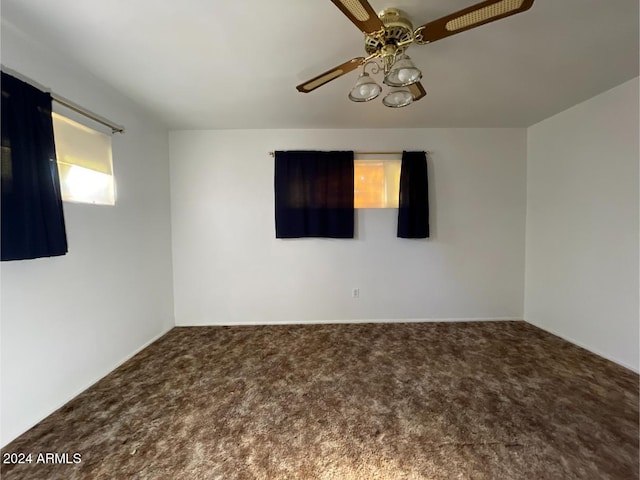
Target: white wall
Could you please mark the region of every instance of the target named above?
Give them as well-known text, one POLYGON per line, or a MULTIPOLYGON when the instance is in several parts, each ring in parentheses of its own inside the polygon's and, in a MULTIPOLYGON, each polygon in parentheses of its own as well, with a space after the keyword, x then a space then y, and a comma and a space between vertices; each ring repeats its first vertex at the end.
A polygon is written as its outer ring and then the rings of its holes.
POLYGON ((179 131, 170 133, 171 191, 172 203, 175 314, 177 325, 372 320, 498 318, 523 319, 526 130, 522 129, 417 129, 413 130, 247 130, 179 131), (307 239, 277 240, 274 231, 273 158, 266 153, 275 149, 321 149, 394 150, 425 149, 433 152, 429 159, 432 239, 428 240, 396 239, 396 210, 357 211, 357 238, 353 240, 307 239), (360 299, 352 299, 352 288, 360 288, 360 299))
POLYGON ((639 150, 638 93, 639 86, 637 78, 528 128, 526 271, 525 320, 637 371, 639 346, 638 259, 639 212, 638 175, 639 150))
POLYGON ((166 129, 85 71, 79 69, 66 59, 29 40, 3 19, 2 28, 2 64, 50 88, 55 92, 127 127, 127 134, 113 136, 113 154, 119 201, 115 207, 106 207, 64 203, 69 249, 68 255, 55 258, 1 263, 1 308, 2 386, 1 425, 3 445, 46 416, 111 370, 122 361, 173 325, 173 318, 168 161, 168 140, 166 129))

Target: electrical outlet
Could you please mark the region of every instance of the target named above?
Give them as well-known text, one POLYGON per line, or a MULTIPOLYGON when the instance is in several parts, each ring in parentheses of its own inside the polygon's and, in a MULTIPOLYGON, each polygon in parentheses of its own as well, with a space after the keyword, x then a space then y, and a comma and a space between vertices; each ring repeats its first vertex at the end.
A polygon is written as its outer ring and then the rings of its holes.
POLYGON ((360 295, 359 288, 354 288, 352 291, 352 297, 355 298, 359 298, 360 295))

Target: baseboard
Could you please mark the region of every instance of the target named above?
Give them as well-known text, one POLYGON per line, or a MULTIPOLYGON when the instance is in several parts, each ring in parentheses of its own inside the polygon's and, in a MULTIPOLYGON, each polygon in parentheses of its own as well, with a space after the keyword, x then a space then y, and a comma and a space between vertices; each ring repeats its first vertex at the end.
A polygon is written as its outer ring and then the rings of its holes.
POLYGON ((201 323, 176 323, 176 327, 205 326, 255 326, 278 325, 295 325, 318 324, 352 324, 375 323, 427 323, 448 322, 452 323, 457 322, 477 322, 500 321, 524 321, 521 319, 510 317, 462 317, 458 318, 436 318, 404 319, 347 319, 315 320, 299 320, 293 321, 289 320, 275 321, 263 321, 259 322, 251 321, 242 322, 238 321, 221 321, 201 323))
POLYGON ((548 333, 558 337, 575 345, 594 354, 619 365, 637 374, 640 373, 637 366, 633 366, 617 358, 613 357, 579 341, 558 332, 556 330, 541 326, 525 320, 525 322, 548 333))
POLYGON ((24 433, 61 408, 70 401, 83 392, 94 385, 106 376, 129 360, 173 329, 173 324, 138 348, 132 353, 126 356, 121 360, 110 367, 105 374, 77 390, 63 402, 41 418, 33 422, 10 440, 3 442, 1 448, 3 448, 24 433))

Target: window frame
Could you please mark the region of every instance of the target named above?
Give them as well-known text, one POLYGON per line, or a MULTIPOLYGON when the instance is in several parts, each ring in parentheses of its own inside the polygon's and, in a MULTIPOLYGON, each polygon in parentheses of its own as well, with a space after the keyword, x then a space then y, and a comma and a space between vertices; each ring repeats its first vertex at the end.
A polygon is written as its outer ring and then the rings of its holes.
POLYGON ((370 209, 374 210, 389 209, 397 209, 399 201, 399 193, 401 162, 401 158, 394 157, 390 158, 383 158, 381 155, 374 158, 354 158, 354 209, 370 209), (373 189, 368 192, 357 188, 363 184, 359 181, 365 179, 360 176, 365 168, 372 165, 378 166, 382 171, 382 184, 378 185, 380 198, 380 203, 376 205, 369 202, 368 204, 364 199, 358 200, 359 193, 365 195, 374 193, 373 189), (389 182, 395 183, 391 186, 389 182))
POLYGON ((56 159, 58 166, 58 172, 61 190, 62 201, 66 203, 113 207, 117 205, 117 192, 113 158, 113 135, 111 131, 107 132, 102 126, 97 127, 89 123, 85 117, 81 116, 70 110, 63 107, 53 109, 52 116, 54 127, 54 142, 56 146, 56 159), (91 168, 92 159, 79 162, 70 161, 62 155, 58 147, 62 148, 62 140, 57 142, 56 125, 61 123, 76 126, 78 130, 86 130, 90 134, 97 134, 108 139, 107 151, 101 152, 107 157, 106 161, 100 160, 94 163, 101 165, 104 169, 91 168), (107 183, 104 188, 106 194, 100 199, 79 198, 79 193, 68 192, 68 180, 62 171, 66 170, 71 171, 76 166, 77 175, 85 175, 85 179, 94 173, 107 176, 107 183))

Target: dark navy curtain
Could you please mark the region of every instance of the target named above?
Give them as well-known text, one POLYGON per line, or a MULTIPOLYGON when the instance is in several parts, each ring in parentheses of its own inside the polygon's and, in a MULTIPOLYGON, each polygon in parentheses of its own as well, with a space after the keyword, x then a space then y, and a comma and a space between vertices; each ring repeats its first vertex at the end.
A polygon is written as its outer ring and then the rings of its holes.
POLYGON ((429 233, 428 178, 426 152, 410 152, 404 151, 402 157, 400 181, 399 206, 397 236, 403 238, 429 238, 429 233))
POLYGON ((275 156, 275 218, 277 238, 319 237, 340 238, 354 238, 354 151, 276 151, 275 156))
POLYGON ((55 151, 51 113, 51 95, 3 72, 2 76, 1 129, 1 242, 0 247, 2 260, 18 260, 63 255, 68 251, 55 151))

